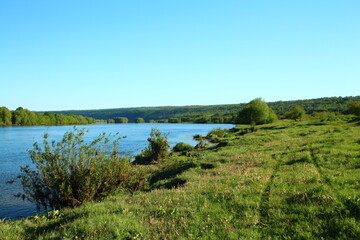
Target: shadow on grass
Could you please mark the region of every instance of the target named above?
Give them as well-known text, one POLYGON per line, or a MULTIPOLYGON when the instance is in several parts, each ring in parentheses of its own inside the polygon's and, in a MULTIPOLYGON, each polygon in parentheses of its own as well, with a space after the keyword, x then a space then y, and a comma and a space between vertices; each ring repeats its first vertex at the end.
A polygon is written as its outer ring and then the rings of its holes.
POLYGON ((174 165, 167 167, 156 173, 152 176, 150 180, 150 184, 152 185, 162 180, 173 178, 178 175, 191 168, 197 167, 198 166, 194 163, 185 163, 187 164, 178 165, 174 165))
POLYGON ((179 178, 176 177, 165 181, 160 181, 153 185, 152 188, 153 189, 172 189, 182 187, 187 181, 185 179, 179 178))
MULTIPOLYGON (((74 214, 76 215, 66 216, 66 215, 48 224, 37 224, 33 227, 29 226, 25 228, 25 236, 29 236, 29 239, 37 239, 41 233, 42 234, 43 234, 47 232, 53 232, 55 228, 56 229, 59 228, 64 225, 74 221, 79 218, 83 218, 85 216, 82 214, 74 214)), ((58 240, 63 239, 63 236, 58 236, 60 237, 56 237, 50 238, 55 240, 60 239, 58 240)), ((39 220, 42 221, 52 221, 50 220, 42 219, 44 220, 39 220)))
POLYGON ((201 163, 200 165, 201 169, 212 169, 216 168, 216 165, 211 163, 201 163))
POLYGON ((348 122, 350 123, 357 123, 359 126, 360 122, 360 117, 355 117, 348 122))
POLYGON ((306 158, 302 158, 300 159, 292 160, 285 163, 287 165, 293 165, 299 163, 303 163, 308 162, 308 159, 306 158))
POLYGON ((360 206, 358 202, 358 199, 354 198, 348 198, 343 201, 344 206, 346 207, 348 211, 347 212, 349 215, 357 220, 360 220, 360 206))
POLYGON ((324 122, 314 122, 306 124, 308 126, 317 126, 328 125, 328 123, 324 122))
POLYGON ((287 129, 291 127, 284 126, 278 127, 280 126, 270 126, 266 127, 261 127, 261 130, 276 130, 287 129))

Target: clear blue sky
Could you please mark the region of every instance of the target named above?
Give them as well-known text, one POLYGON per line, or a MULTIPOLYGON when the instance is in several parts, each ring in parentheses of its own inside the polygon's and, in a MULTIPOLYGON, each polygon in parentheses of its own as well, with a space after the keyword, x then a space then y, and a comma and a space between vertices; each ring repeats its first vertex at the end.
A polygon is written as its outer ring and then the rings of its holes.
POLYGON ((246 102, 261 96, 266 101, 290 100, 337 96, 351 96, 360 95, 360 0, 286 0, 282 1, 218 0, 129 0, 99 1, 0 0, 0 106, 5 106, 13 110, 20 106, 33 110, 96 109, 149 106, 229 104, 246 102))

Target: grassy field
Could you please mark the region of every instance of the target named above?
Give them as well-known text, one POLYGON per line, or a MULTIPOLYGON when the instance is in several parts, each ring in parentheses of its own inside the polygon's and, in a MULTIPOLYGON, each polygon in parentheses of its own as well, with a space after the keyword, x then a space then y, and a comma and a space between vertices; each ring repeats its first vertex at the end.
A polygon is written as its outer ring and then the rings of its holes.
POLYGON ((356 239, 360 234, 360 123, 332 122, 324 123, 316 120, 303 122, 283 121, 268 125, 259 126, 256 132, 244 134, 246 126, 238 126, 215 146, 209 149, 193 151, 183 155, 174 154, 166 161, 158 165, 140 166, 149 172, 149 183, 145 190, 130 193, 120 190, 101 202, 85 204, 77 208, 51 212, 43 216, 37 216, 18 221, 1 221, 0 226, 0 239, 356 239))

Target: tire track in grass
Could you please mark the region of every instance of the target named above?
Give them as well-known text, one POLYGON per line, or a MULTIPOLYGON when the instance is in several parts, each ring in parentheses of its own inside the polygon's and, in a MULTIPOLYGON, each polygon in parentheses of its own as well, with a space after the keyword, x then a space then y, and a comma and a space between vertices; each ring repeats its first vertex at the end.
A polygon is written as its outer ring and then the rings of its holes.
POLYGON ((342 204, 346 209, 347 210, 350 217, 353 217, 358 220, 360 219, 360 210, 357 204, 353 203, 356 202, 346 197, 335 188, 332 182, 328 180, 328 176, 324 172, 321 167, 318 161, 319 158, 315 152, 315 149, 311 148, 309 149, 311 155, 312 161, 316 168, 319 173, 321 181, 330 189, 334 197, 333 201, 338 201, 342 203, 342 204))
MULTIPOLYGON (((306 159, 302 159, 288 160, 288 158, 294 154, 299 153, 298 149, 291 148, 287 148, 284 152, 278 154, 274 154, 272 157, 273 161, 275 161, 275 165, 271 175, 267 183, 261 198, 260 208, 260 220, 258 224, 263 238, 265 239, 269 237, 270 229, 272 228, 271 217, 272 207, 270 202, 271 194, 274 194, 273 189, 275 190, 276 185, 277 177, 284 178, 280 172, 282 167, 287 165, 300 164, 306 162, 306 159)), ((304 149, 299 152, 305 152, 304 149)), ((319 171, 316 169, 317 173, 319 171)), ((287 171, 289 170, 284 170, 287 171)))
MULTIPOLYGON (((315 154, 315 150, 312 148, 309 149, 309 150, 311 158, 312 161, 316 168, 319 173, 321 179, 322 181, 326 180, 324 178, 324 174, 317 160, 317 156, 315 154)), ((327 183, 331 188, 332 188, 331 184, 327 183)))
MULTIPOLYGON (((316 168, 317 172, 319 173, 321 182, 328 191, 321 198, 330 197, 332 212, 328 212, 324 209, 324 220, 328 226, 323 233, 324 237, 341 238, 358 238, 360 231, 352 223, 360 220, 360 208, 358 203, 359 199, 347 197, 346 192, 341 192, 337 180, 333 181, 330 180, 332 174, 336 176, 341 171, 345 171, 340 169, 334 172, 330 167, 330 172, 326 172, 328 162, 332 156, 328 153, 323 156, 320 150, 323 148, 316 149, 316 148, 310 146, 309 149, 312 162, 316 168)), ((335 149, 339 146, 335 145, 330 148, 335 149)))
POLYGON ((310 147, 308 149, 310 153, 311 161, 315 167, 317 172, 319 173, 320 179, 323 185, 324 183, 331 191, 335 196, 333 197, 337 197, 338 194, 331 182, 328 181, 326 175, 320 166, 317 159, 318 159, 317 154, 316 156, 315 149, 310 147))
POLYGON ((267 184, 261 197, 260 210, 260 219, 258 224, 260 228, 263 228, 268 226, 269 210, 269 203, 271 191, 271 189, 274 180, 277 175, 281 165, 282 165, 282 161, 278 158, 278 155, 274 154, 272 157, 273 160, 277 161, 277 162, 267 184))

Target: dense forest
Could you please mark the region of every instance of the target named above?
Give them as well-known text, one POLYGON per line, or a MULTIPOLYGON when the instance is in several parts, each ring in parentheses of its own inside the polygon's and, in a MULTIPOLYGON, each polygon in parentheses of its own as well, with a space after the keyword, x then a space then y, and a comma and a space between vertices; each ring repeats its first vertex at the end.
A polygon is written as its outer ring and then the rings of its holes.
MULTIPOLYGON (((109 120, 109 122, 114 122, 110 119, 128 118, 128 122, 136 122, 137 119, 142 118, 147 122, 174 123, 188 122, 201 123, 234 123, 238 114, 239 110, 245 106, 245 102, 241 104, 213 105, 205 106, 182 106, 176 107, 172 106, 156 107, 123 108, 95 110, 83 110, 63 111, 51 112, 57 114, 72 114, 81 115, 98 119, 109 120)), ((268 105, 279 115, 284 115, 288 112, 293 110, 295 106, 302 106, 305 110, 307 114, 311 114, 319 112, 345 113, 348 103, 352 101, 360 101, 360 96, 354 97, 337 97, 323 98, 304 100, 285 101, 269 102, 268 105)))
POLYGON ((5 107, 0 107, 0 126, 9 126, 13 125, 18 126, 24 126, 47 125, 63 125, 84 124, 88 124, 95 123, 95 119, 88 117, 80 115, 69 114, 67 115, 58 113, 54 114, 48 112, 42 113, 36 113, 26 109, 19 107, 14 112, 5 107))

